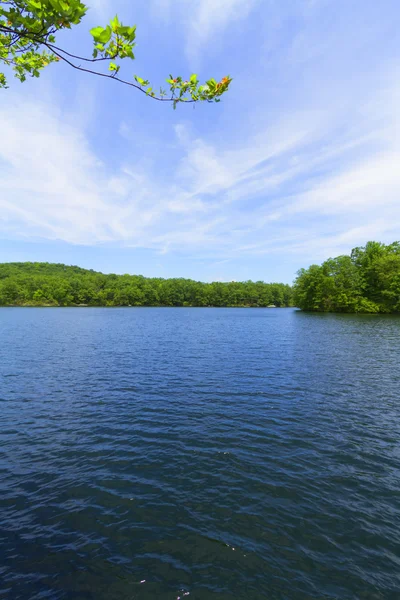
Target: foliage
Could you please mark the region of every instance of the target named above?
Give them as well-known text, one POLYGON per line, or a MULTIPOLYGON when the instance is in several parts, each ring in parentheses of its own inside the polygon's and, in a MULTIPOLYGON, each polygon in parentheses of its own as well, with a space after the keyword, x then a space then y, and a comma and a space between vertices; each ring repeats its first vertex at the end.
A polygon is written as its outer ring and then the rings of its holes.
MULTIPOLYGON (((83 57, 71 53, 56 45, 56 33, 79 24, 87 11, 87 6, 79 0, 0 0, 0 62, 13 70, 15 75, 21 82, 25 81, 27 76, 39 77, 40 71, 52 63, 62 61, 75 69, 95 75, 112 79, 137 89, 157 100, 171 102, 175 108, 179 102, 219 102, 223 93, 227 91, 231 80, 228 75, 218 82, 213 77, 204 84, 200 83, 196 74, 192 74, 188 80, 170 75, 167 80, 169 91, 161 89, 157 92, 148 81, 136 75, 130 80, 120 78, 121 60, 126 59, 133 60, 136 36, 136 26, 124 26, 116 15, 106 27, 97 26, 90 31, 93 41, 93 54, 91 58, 83 57), (95 70, 94 63, 104 65, 106 70, 95 70), (87 67, 81 66, 82 61, 87 67)), ((0 88, 7 88, 7 82, 5 74, 0 72, 0 88)))
POLYGON ((63 264, 33 263, 10 263, 0 264, 0 305, 29 305, 70 306, 78 305, 103 306, 238 306, 264 307, 274 305, 279 307, 292 305, 292 291, 289 285, 277 283, 252 282, 204 283, 182 278, 173 279, 147 278, 137 275, 108 275, 63 264))
POLYGON ((400 313, 400 242, 395 242, 389 245, 376 242, 368 242, 365 247, 358 247, 352 250, 351 256, 340 256, 334 259, 329 259, 320 266, 312 265, 307 269, 300 269, 294 287, 294 304, 304 310, 323 312, 400 313))

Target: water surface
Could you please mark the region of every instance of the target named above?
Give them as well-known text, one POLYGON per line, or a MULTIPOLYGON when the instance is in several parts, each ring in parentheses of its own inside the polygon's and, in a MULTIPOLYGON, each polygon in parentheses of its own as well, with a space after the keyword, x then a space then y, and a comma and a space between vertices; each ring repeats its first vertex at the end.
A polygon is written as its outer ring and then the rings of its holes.
POLYGON ((189 598, 201 600, 265 599, 399 599, 400 591, 400 318, 379 316, 311 315, 288 309, 170 309, 164 308, 88 309, 2 309, 0 316, 0 597, 15 599, 139 600, 189 598))

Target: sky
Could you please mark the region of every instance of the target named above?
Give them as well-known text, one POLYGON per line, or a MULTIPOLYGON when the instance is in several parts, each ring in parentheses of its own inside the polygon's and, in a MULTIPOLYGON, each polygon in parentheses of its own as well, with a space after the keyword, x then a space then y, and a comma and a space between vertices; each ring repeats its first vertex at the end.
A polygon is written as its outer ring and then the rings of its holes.
POLYGON ((89 12, 79 27, 61 35, 57 42, 70 52, 91 54, 90 27, 104 25, 116 12, 124 24, 137 24, 136 61, 123 61, 121 75, 131 80, 135 74, 162 85, 169 74, 186 76, 196 72, 200 79, 234 77, 229 92, 220 104, 173 107, 151 100, 132 88, 77 72, 60 63, 48 67, 39 78, 22 83, 9 79, 10 89, 0 91, 0 262, 17 261, 63 262, 106 272, 139 274, 156 277, 185 277, 206 281, 256 280, 292 282, 298 269, 347 252, 371 239, 387 243, 400 239, 400 39, 398 33, 400 6, 398 0, 153 0, 146 1, 88 0, 89 12))

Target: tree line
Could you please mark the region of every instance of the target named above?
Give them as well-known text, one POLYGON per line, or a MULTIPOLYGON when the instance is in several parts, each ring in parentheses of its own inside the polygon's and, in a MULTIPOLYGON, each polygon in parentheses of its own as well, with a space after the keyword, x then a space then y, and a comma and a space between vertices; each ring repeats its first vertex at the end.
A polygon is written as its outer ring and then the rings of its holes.
POLYGON ((400 242, 396 241, 388 245, 382 243, 370 241, 363 247, 357 247, 352 250, 350 256, 344 255, 328 259, 321 265, 312 265, 307 269, 300 269, 294 285, 294 304, 303 310, 323 312, 368 313, 400 313, 400 242))
POLYGON ((266 307, 270 306, 285 307, 292 305, 292 287, 286 284, 245 281, 246 282, 222 282, 204 283, 182 278, 149 278, 139 275, 124 275, 106 274, 63 264, 39 263, 27 262, 23 263, 0 263, 0 305, 7 306, 145 306, 213 306, 218 307, 231 306, 266 307))

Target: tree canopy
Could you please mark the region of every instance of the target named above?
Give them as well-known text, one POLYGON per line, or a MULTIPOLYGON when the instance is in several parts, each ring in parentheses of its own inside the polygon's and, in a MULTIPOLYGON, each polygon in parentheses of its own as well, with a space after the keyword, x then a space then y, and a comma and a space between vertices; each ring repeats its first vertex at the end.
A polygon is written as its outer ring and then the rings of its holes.
POLYGON ((253 282, 249 281, 224 283, 220 282, 206 283, 180 278, 167 279, 157 278, 148 278, 138 275, 107 275, 97 272, 63 264, 39 263, 6 263, 0 264, 0 305, 74 306, 78 305, 103 306, 234 306, 265 307, 271 305, 279 307, 292 305, 292 291, 289 285, 278 283, 253 282))
MULTIPOLYGON (((172 103, 174 108, 181 102, 219 102, 223 93, 227 92, 231 79, 228 75, 217 81, 212 77, 202 85, 195 73, 186 78, 171 75, 166 79, 168 91, 162 87, 157 89, 145 78, 135 75, 130 79, 122 78, 120 74, 122 59, 135 59, 134 53, 136 34, 136 26, 124 26, 115 15, 106 26, 94 27, 90 32, 93 42, 93 53, 91 57, 83 57, 66 50, 57 45, 56 36, 58 32, 79 25, 87 11, 87 6, 79 0, 0 0, 0 62, 13 71, 15 76, 22 82, 26 80, 26 76, 39 77, 41 70, 53 63, 62 61, 73 68, 96 76, 108 78, 137 89, 155 100, 172 103)), ((8 87, 5 73, 0 73, 0 88, 8 87)))
POLYGON ((394 242, 388 245, 382 243, 370 241, 363 247, 358 247, 353 249, 350 256, 345 255, 326 260, 321 266, 312 265, 307 269, 300 269, 294 287, 294 304, 303 310, 323 312, 400 313, 400 242, 394 242))

